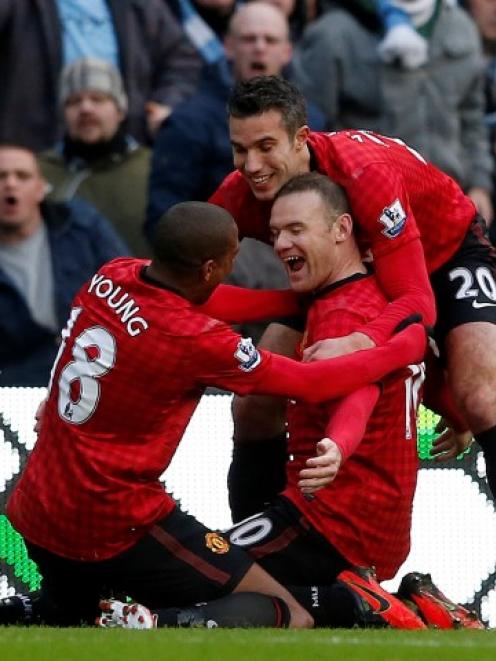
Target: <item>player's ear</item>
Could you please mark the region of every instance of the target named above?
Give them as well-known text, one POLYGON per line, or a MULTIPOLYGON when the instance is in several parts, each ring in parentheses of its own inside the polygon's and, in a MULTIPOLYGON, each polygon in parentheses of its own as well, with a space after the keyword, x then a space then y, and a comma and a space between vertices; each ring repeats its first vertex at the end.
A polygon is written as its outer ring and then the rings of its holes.
POLYGON ((336 234, 336 240, 341 242, 346 240, 352 235, 353 231, 353 221, 351 215, 347 213, 339 215, 335 222, 336 234))
POLYGON ((214 260, 208 259, 201 265, 200 270, 200 279, 206 283, 210 281, 215 270, 216 265, 214 260))
POLYGON ((300 151, 306 144, 309 136, 310 128, 306 125, 302 125, 296 132, 294 140, 295 147, 296 151, 300 151))

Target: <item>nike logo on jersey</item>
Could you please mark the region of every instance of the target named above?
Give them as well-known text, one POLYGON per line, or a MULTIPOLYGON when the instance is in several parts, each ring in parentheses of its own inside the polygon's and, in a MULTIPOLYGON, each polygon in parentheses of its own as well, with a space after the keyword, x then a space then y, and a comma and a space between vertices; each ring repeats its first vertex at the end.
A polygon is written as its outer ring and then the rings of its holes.
POLYGON ((475 299, 472 303, 473 308, 480 309, 478 308, 492 307, 496 307, 496 303, 482 303, 476 300, 475 299))

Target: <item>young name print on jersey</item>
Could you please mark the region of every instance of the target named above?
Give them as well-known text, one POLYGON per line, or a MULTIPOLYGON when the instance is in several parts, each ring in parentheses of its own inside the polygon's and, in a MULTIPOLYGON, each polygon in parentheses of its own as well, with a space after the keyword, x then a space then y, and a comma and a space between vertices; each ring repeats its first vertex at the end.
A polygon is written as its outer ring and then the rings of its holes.
POLYGON ((116 286, 112 280, 97 272, 92 278, 87 291, 106 301, 107 305, 113 310, 120 320, 125 326, 128 334, 132 337, 136 336, 147 330, 149 326, 147 321, 142 317, 137 315, 140 311, 140 307, 128 293, 124 291, 120 285, 116 286))
POLYGON ((235 358, 240 362, 239 368, 245 372, 249 372, 256 368, 261 363, 261 358, 259 353, 253 344, 251 338, 242 338, 238 343, 237 348, 234 354, 235 358))
POLYGON ((404 227, 407 217, 399 199, 396 199, 392 204, 384 209, 378 220, 386 227, 381 231, 385 236, 391 239, 395 238, 400 234, 404 227))

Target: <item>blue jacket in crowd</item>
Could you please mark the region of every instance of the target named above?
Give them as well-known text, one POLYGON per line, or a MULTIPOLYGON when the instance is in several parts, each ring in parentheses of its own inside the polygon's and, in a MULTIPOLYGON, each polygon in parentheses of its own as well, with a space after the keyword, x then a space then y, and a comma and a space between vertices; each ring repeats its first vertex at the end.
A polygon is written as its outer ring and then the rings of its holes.
MULTIPOLYGON (((47 227, 52 260, 57 321, 61 330, 65 326, 73 297, 79 289, 103 263, 120 255, 129 255, 129 250, 104 218, 94 209, 82 201, 76 200, 69 203, 43 202, 42 207, 43 219, 47 227)), ((0 386, 48 386, 50 370, 58 349, 59 334, 45 328, 34 321, 24 299, 12 281, 0 267, 0 386)))

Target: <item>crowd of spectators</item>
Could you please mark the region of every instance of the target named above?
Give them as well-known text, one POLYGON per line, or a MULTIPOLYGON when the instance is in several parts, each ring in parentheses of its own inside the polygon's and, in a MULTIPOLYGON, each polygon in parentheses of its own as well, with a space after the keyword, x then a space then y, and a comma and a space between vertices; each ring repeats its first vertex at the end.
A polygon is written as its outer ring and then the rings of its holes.
MULTIPOLYGON (((233 165, 224 103, 234 82, 259 75, 279 74, 296 82, 308 98, 310 125, 315 131, 348 128, 371 129, 401 139, 453 176, 471 197, 489 224, 493 218, 496 140, 496 0, 258 0, 243 3, 236 0, 34 0, 0 0, 0 77, 3 91, 0 100, 0 308, 10 311, 0 319, 0 385, 41 385, 47 383, 57 335, 64 324, 71 296, 100 263, 116 254, 150 255, 149 241, 156 221, 174 203, 188 199, 207 200, 233 165), (41 192, 28 213, 21 202, 23 181, 16 162, 20 158, 41 192), (51 313, 39 315, 39 301, 50 301, 51 313), (71 273, 60 272, 60 255, 71 273), (29 231, 11 231, 28 223, 29 231), (73 235, 70 251, 63 242, 73 235)), ((284 287, 287 279, 268 247, 245 239, 230 281, 252 287, 284 287)))

